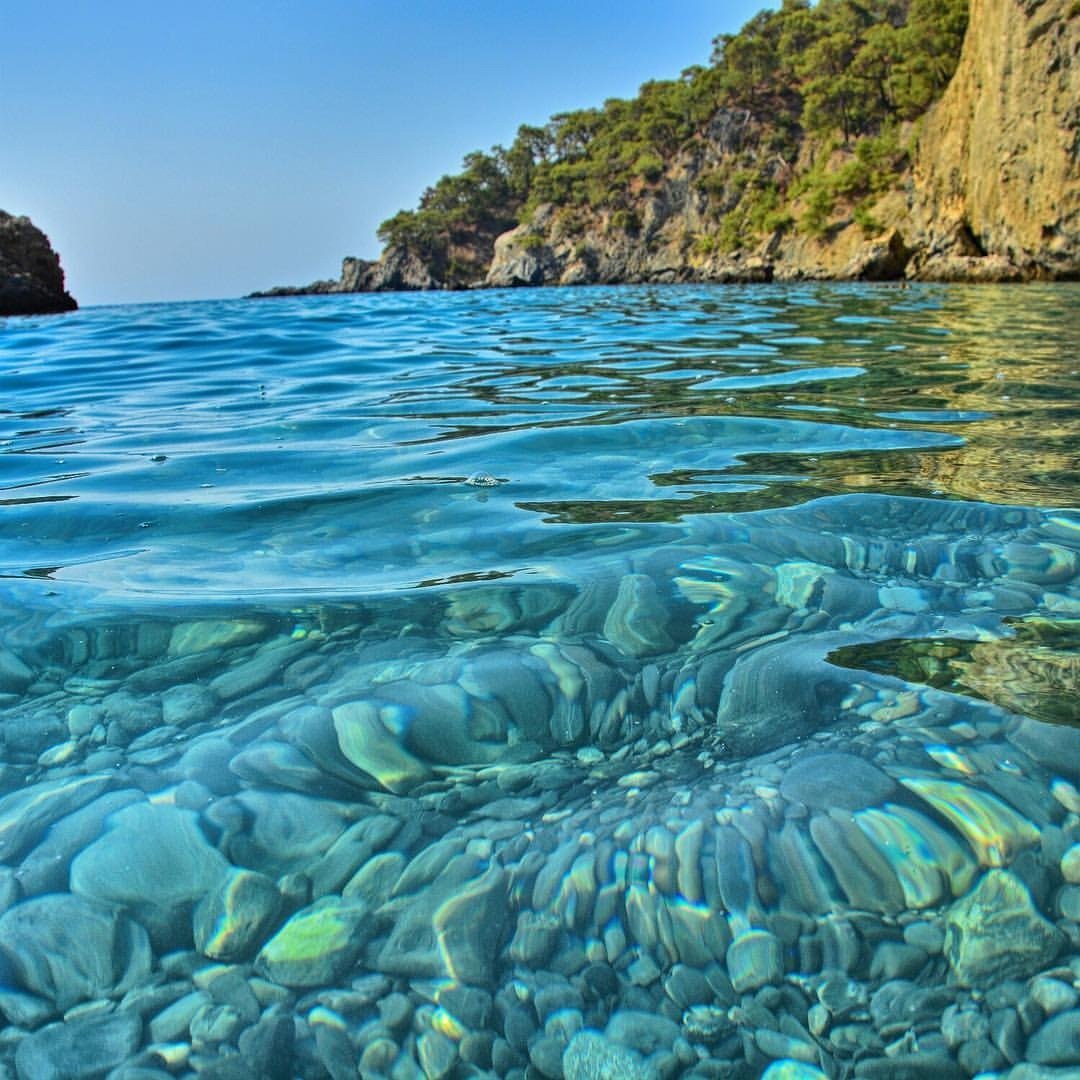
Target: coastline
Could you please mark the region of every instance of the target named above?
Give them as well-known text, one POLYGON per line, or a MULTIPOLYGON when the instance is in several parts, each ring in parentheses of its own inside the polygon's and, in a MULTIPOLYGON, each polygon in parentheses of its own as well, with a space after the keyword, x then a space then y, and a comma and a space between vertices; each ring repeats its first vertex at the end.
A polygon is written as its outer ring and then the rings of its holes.
MULTIPOLYGON (((957 67, 943 93, 922 114, 863 141, 815 138, 803 132, 783 156, 770 149, 779 138, 775 110, 730 107, 719 101, 705 127, 612 199, 533 201, 517 196, 478 213, 434 244, 417 231, 445 185, 450 195, 472 182, 468 175, 446 177, 425 195, 419 211, 403 211, 379 230, 386 245, 379 260, 344 259, 339 279, 260 290, 251 297, 513 286, 689 282, 848 281, 1008 282, 1080 279, 1080 176, 1076 153, 1080 129, 1080 10, 1068 0, 1051 0, 1020 6, 1009 0, 972 0, 957 67), (875 154, 885 154, 893 164, 878 173, 875 154)), ((572 175, 579 159, 571 157, 548 169, 572 175)))

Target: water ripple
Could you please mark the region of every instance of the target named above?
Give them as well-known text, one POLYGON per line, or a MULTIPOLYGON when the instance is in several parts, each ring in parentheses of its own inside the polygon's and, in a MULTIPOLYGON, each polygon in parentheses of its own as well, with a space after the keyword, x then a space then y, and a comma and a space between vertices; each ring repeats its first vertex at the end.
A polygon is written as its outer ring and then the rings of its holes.
MULTIPOLYGON (((239 301, 89 309, 62 320, 8 320, 0 332, 0 487, 9 547, 5 563, 32 537, 32 566, 58 565, 63 581, 140 590, 146 564, 158 588, 171 576, 195 593, 208 584, 205 553, 256 543, 245 521, 259 520, 262 540, 318 559, 297 502, 333 498, 342 527, 385 554, 386 566, 407 567, 412 536, 430 552, 440 535, 448 546, 432 557, 434 577, 461 572, 461 552, 504 548, 505 537, 528 537, 531 566, 566 524, 679 522, 688 515, 792 504, 828 494, 875 492, 1053 506, 1076 503, 1069 406, 1079 383, 1073 360, 1080 328, 1067 314, 1072 287, 1021 290, 803 286, 588 289, 291 299, 262 304, 239 301), (507 479, 476 511, 474 492, 454 487, 476 471, 507 479), (201 548, 188 545, 194 521, 206 537, 201 548)), ((339 578, 333 559, 327 572, 304 582, 314 589, 365 589, 367 569, 339 578)))

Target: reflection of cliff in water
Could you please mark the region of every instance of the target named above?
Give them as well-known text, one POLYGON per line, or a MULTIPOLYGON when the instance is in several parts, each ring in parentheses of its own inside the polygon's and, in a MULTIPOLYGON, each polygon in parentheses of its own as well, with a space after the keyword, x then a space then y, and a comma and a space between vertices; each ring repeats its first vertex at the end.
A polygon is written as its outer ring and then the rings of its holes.
MULTIPOLYGON (((896 360, 874 366, 859 383, 875 383, 873 400, 880 402, 886 393, 893 403, 893 417, 904 426, 927 427, 928 414, 944 413, 933 428, 963 436, 964 446, 914 455, 920 485, 950 496, 974 500, 1042 506, 1067 506, 1075 503, 1075 475, 1080 462, 1080 437, 1077 433, 1080 393, 1080 326, 1075 316, 1080 289, 1024 287, 1024 322, 1016 319, 1015 291, 1006 299, 1001 286, 952 287, 938 295, 942 303, 933 321, 948 334, 935 342, 924 338, 917 348, 895 354, 896 360), (962 422, 948 422, 951 411, 962 414, 962 422)), ((868 478, 850 477, 851 487, 863 487, 868 478)), ((858 391, 869 398, 865 385, 858 391)))
POLYGON ((1080 726, 1080 620, 1029 619, 1016 623, 1014 637, 977 641, 950 639, 922 639, 881 641, 836 649, 828 660, 843 667, 896 676, 909 681, 988 701, 1014 712, 1047 722, 1080 726))

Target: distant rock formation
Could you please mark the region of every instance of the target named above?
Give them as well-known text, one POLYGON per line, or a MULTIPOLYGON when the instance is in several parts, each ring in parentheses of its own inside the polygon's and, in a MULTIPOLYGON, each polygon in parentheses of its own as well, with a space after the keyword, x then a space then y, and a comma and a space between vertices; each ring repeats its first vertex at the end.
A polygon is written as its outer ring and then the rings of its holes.
POLYGON ((250 294, 249 298, 263 298, 365 292, 430 290, 441 287, 427 266, 414 254, 399 248, 388 248, 379 260, 367 260, 351 257, 343 258, 341 277, 337 280, 320 280, 305 286, 279 286, 250 294))
POLYGON ((58 255, 52 248, 46 235, 25 216, 16 217, 0 210, 0 316, 51 314, 75 310, 78 304, 65 289, 63 272, 58 255))

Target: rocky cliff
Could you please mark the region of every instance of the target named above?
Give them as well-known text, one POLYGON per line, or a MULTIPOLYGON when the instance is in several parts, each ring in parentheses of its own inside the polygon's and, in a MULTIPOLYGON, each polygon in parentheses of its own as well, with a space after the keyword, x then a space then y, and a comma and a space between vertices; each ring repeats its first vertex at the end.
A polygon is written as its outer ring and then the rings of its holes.
MULTIPOLYGON (((901 113, 865 138, 828 138, 807 128, 803 105, 783 129, 784 94, 773 94, 772 105, 716 107, 708 122, 646 177, 633 179, 614 201, 524 201, 519 224, 472 254, 481 271, 470 283, 489 287, 634 282, 901 279, 990 281, 1080 278, 1080 0, 971 0, 959 63, 942 97, 918 115, 901 113)), ((340 280, 274 293, 370 291, 451 287, 440 263, 392 242, 377 262, 346 259, 340 280)), ((768 16, 762 17, 758 42, 768 37, 768 16)))
POLYGON ((64 275, 58 256, 51 246, 47 236, 26 217, 16 217, 0 210, 0 316, 13 315, 51 314, 74 310, 77 302, 64 290, 64 275))
MULTIPOLYGON (((918 124, 912 165, 893 192, 872 207, 879 232, 871 237, 842 209, 823 236, 809 237, 794 228, 775 233, 757 248, 726 255, 702 255, 685 239, 700 234, 705 201, 692 193, 703 162, 689 159, 671 174, 658 195, 646 203, 643 224, 637 235, 611 238, 610 222, 601 218, 575 237, 561 236, 550 209, 499 239, 486 283, 491 286, 624 281, 838 279, 911 279, 953 281, 1003 281, 1080 277, 1080 5, 1074 0, 971 0, 970 22, 957 70, 945 94, 918 124)), ((796 197, 791 208, 797 218, 804 209, 796 197)), ((834 167, 843 168, 842 153, 834 167)))
POLYGON ((912 268, 919 277, 945 280, 1000 276, 1054 278, 1080 275, 1080 5, 1074 0, 971 0, 970 27, 957 71, 944 96, 928 113, 915 162, 911 227, 920 247, 912 268))

